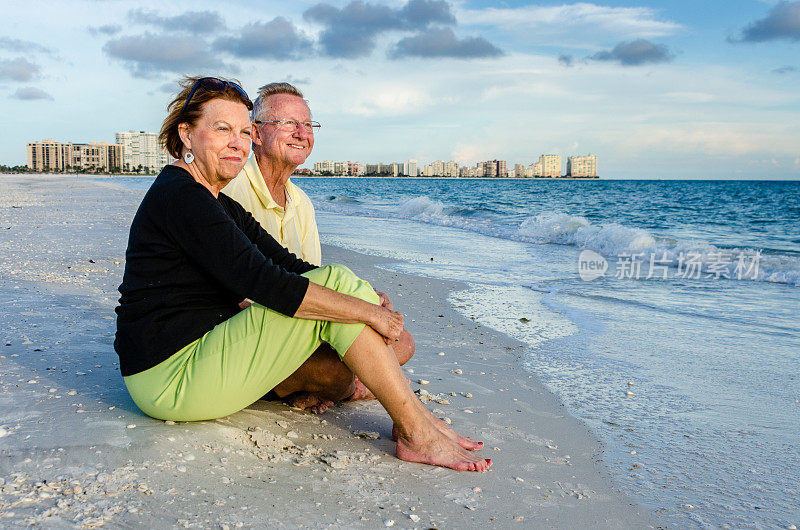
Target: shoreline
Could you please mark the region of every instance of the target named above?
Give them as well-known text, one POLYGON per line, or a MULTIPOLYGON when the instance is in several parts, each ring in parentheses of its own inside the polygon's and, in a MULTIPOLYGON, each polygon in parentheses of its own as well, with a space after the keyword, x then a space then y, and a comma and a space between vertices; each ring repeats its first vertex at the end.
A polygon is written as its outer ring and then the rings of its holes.
POLYGON ((656 526, 655 515, 620 494, 600 458, 603 448, 597 437, 533 376, 521 369, 522 343, 463 318, 448 302, 449 293, 466 288, 465 284, 396 273, 377 266, 390 260, 325 245, 325 262, 341 262, 390 295, 417 341, 417 354, 405 368, 412 381, 427 380, 427 385, 413 384, 437 415, 450 418, 456 430, 485 441, 484 455, 495 460, 490 473, 464 473, 403 462, 393 457, 389 418, 376 402, 345 403, 317 417, 273 402, 259 402, 231 416, 213 421, 170 425, 141 415, 126 394, 112 346, 117 287, 121 278, 128 225, 143 193, 83 178, 65 180, 59 176, 20 176, 1 180, 0 285, 3 325, 0 429, 0 521, 79 524, 207 526, 347 526, 460 527, 476 525, 622 528, 656 526))

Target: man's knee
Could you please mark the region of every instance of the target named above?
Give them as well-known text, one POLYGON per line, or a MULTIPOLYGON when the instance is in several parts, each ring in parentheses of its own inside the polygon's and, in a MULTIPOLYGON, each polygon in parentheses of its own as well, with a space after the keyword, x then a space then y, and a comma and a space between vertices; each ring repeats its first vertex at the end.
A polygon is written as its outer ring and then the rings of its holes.
POLYGON ((401 366, 408 362, 413 356, 415 352, 415 342, 413 336, 407 330, 403 330, 398 340, 393 347, 398 361, 401 366))
POLYGON ((323 394, 330 399, 337 400, 345 398, 352 394, 355 390, 354 375, 340 359, 334 350, 329 345, 325 344, 319 348, 324 352, 317 352, 323 355, 324 361, 318 365, 314 379, 315 387, 315 391, 323 394))

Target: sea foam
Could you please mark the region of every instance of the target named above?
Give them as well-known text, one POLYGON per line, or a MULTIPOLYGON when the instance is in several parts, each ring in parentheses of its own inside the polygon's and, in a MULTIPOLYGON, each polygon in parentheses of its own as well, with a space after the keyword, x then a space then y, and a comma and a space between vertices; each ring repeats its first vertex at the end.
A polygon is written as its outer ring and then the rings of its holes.
POLYGON ((647 230, 612 222, 594 224, 585 217, 558 211, 541 211, 518 222, 502 216, 493 219, 487 209, 483 211, 451 205, 424 195, 408 199, 398 204, 379 208, 374 205, 329 199, 318 205, 320 210, 368 217, 401 218, 423 223, 466 230, 493 237, 535 244, 557 244, 596 251, 611 261, 622 256, 636 255, 636 259, 647 265, 652 260, 662 265, 674 268, 684 265, 688 258, 698 267, 702 279, 707 277, 751 280, 786 284, 800 288, 800 258, 788 254, 765 253, 753 248, 729 248, 702 241, 673 238, 666 234, 654 234, 647 230), (751 265, 755 260, 758 267, 743 271, 736 268, 751 265))

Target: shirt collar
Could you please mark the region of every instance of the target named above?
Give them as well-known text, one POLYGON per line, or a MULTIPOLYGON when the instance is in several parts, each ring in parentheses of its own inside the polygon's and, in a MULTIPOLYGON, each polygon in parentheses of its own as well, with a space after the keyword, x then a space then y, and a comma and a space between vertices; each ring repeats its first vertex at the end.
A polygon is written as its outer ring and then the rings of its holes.
MULTIPOLYGON (((279 210, 283 209, 273 198, 264 180, 256 159, 255 154, 248 159, 243 170, 247 176, 256 194, 264 207, 268 209, 275 209, 279 210)), ((287 208, 293 202, 294 186, 291 180, 287 180, 285 187, 287 199, 287 208)))

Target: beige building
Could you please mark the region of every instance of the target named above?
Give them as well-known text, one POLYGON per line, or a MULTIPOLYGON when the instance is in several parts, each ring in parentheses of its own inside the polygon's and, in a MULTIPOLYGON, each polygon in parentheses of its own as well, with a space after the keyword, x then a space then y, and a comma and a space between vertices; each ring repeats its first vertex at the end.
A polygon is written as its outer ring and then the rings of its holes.
POLYGON ((365 166, 359 162, 353 162, 347 161, 347 174, 351 176, 360 176, 365 174, 365 166))
POLYGON ((27 167, 32 170, 37 171, 49 171, 47 170, 63 171, 72 165, 71 148, 72 143, 65 143, 57 142, 52 139, 45 139, 40 142, 31 142, 27 144, 27 167))
POLYGON ((593 178, 597 178, 597 156, 590 154, 585 156, 569 156, 567 163, 567 176, 572 177, 593 178))
POLYGON ((486 178, 506 178, 508 174, 506 165, 506 161, 500 160, 490 160, 492 161, 480 162, 477 165, 479 176, 486 178))
POLYGON ((525 168, 525 178, 533 178, 542 177, 543 173, 542 168, 542 162, 536 162, 531 164, 525 168))
POLYGON ((320 174, 334 174, 334 162, 329 160, 324 161, 315 162, 313 168, 314 173, 319 175, 320 174))
POLYGON ((539 162, 541 165, 541 177, 557 178, 562 176, 562 159, 560 155, 550 154, 544 154, 539 157, 539 162))
POLYGON ((27 166, 34 171, 84 171, 117 172, 122 169, 123 148, 119 145, 102 142, 92 142, 84 144, 57 142, 51 139, 46 139, 39 142, 31 142, 27 144, 27 166))

